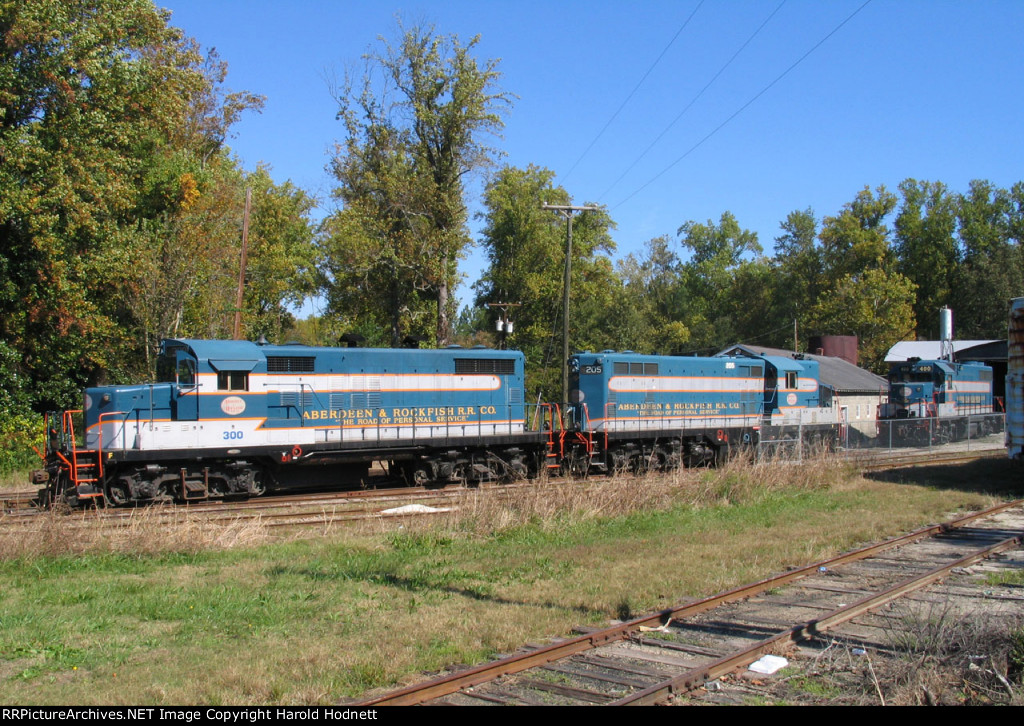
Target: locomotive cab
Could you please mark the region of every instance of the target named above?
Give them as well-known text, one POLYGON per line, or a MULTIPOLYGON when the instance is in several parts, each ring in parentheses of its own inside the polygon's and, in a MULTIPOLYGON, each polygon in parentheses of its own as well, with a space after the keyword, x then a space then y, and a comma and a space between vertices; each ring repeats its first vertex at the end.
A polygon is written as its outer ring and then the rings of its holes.
POLYGON ((924 360, 913 358, 892 366, 889 375, 889 402, 880 406, 879 418, 895 422, 893 436, 910 440, 937 439, 944 442, 963 438, 970 435, 982 435, 1002 429, 1002 421, 994 412, 992 390, 992 368, 979 363, 958 363, 942 360, 924 360))
POLYGON ((832 408, 833 391, 830 387, 820 383, 819 362, 803 358, 789 358, 765 355, 757 357, 764 362, 764 399, 763 408, 765 425, 782 426, 802 424, 833 423, 832 408))
POLYGON ((911 359, 905 362, 894 364, 889 373, 889 402, 882 407, 882 418, 898 419, 932 417, 945 417, 969 414, 985 414, 993 412, 992 385, 992 368, 979 363, 956 363, 940 360, 911 359))
POLYGON ((889 372, 889 402, 882 413, 884 418, 917 418, 937 415, 936 404, 945 403, 945 384, 948 365, 938 361, 916 361, 894 365, 889 372))

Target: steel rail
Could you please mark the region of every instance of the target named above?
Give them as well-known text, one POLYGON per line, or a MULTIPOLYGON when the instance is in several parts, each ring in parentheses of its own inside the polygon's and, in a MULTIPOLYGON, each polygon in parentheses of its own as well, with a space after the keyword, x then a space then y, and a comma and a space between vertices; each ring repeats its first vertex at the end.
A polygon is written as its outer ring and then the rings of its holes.
POLYGON ((677 693, 685 692, 749 664, 783 644, 809 639, 834 627, 948 576, 953 569, 967 566, 994 554, 1019 545, 1024 536, 1015 535, 983 549, 941 566, 875 594, 867 596, 849 605, 839 608, 820 618, 807 621, 763 640, 743 650, 736 652, 615 701, 607 705, 653 705, 666 701, 677 693))
POLYGON ((849 461, 862 471, 872 471, 884 469, 892 469, 922 465, 940 465, 954 463, 968 463, 984 459, 1005 459, 1005 449, 983 449, 976 451, 935 455, 919 454, 896 456, 889 458, 850 457, 849 461))
POLYGON ((360 706, 381 705, 417 705, 474 686, 550 663, 609 643, 624 640, 642 627, 666 625, 670 620, 693 616, 728 603, 744 599, 817 572, 823 567, 831 567, 867 558, 877 553, 967 525, 975 521, 1024 504, 1024 500, 1014 500, 943 523, 928 526, 889 540, 852 551, 715 595, 644 616, 581 636, 464 670, 438 679, 404 688, 356 703, 360 706))

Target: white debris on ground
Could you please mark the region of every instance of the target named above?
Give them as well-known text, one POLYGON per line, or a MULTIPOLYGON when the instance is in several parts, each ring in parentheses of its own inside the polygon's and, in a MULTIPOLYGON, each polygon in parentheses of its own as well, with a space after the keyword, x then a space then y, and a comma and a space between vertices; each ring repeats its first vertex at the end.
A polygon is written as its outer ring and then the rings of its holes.
POLYGON ((758 673, 767 674, 772 674, 788 665, 788 660, 783 657, 771 655, 766 655, 749 666, 748 670, 758 673))
POLYGON ((399 507, 383 510, 379 513, 384 514, 410 514, 433 513, 440 513, 452 511, 450 508, 435 508, 420 504, 411 504, 399 507))

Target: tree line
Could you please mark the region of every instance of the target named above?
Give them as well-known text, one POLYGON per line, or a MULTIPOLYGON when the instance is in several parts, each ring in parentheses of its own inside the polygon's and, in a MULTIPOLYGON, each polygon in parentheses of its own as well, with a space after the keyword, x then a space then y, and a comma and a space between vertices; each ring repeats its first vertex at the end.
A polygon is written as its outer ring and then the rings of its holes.
MULTIPOLYGON (((467 42, 422 26, 405 28, 367 53, 362 70, 335 89, 341 138, 328 164, 335 181, 333 210, 319 223, 312 219, 318 200, 289 182, 275 181, 268 169, 245 170, 229 150, 232 128, 243 113, 259 113, 263 97, 225 88, 227 65, 212 51, 203 51, 148 0, 0 0, 0 374, 0 436, 18 451, 43 410, 77 407, 83 386, 153 379, 158 342, 165 337, 229 338, 235 313, 245 192, 253 193, 242 315, 244 338, 336 344, 341 333, 359 333, 367 345, 398 346, 410 336, 430 345, 496 343, 494 302, 518 303, 510 345, 527 353, 530 394, 552 400, 558 393, 565 221, 541 206, 574 202, 547 168, 499 166, 496 143, 513 96, 500 88, 498 62, 476 59, 477 38, 467 42), (485 174, 480 240, 489 264, 460 312, 458 264, 470 243, 466 180, 485 174), (326 300, 324 314, 296 321, 294 311, 314 293, 326 300)), ((907 179, 895 190, 865 188, 833 216, 818 218, 812 209, 791 212, 782 223, 771 254, 727 211, 718 220, 682 221, 676 232, 649 241, 643 251, 615 261, 614 222, 606 208, 580 214, 573 221, 572 348, 711 353, 737 340, 787 347, 793 333, 857 334, 866 364, 877 368, 886 349, 899 339, 937 336, 937 309, 946 303, 956 310, 959 337, 1004 337, 1006 298, 1024 293, 1020 239, 1024 222, 1024 184, 1007 190, 979 180, 960 193, 940 183, 907 179)))
MULTIPOLYGON (((812 209, 794 210, 782 221, 772 254, 766 254, 755 233, 745 229, 729 211, 716 220, 684 222, 674 233, 650 240, 641 254, 630 254, 613 265, 612 221, 605 211, 580 214, 573 231, 572 347, 577 350, 626 349, 647 353, 709 355, 739 341, 792 350, 794 346, 806 351, 806 337, 816 334, 857 335, 860 341, 860 365, 883 373, 887 349, 902 339, 938 339, 938 309, 947 304, 955 311, 957 338, 1001 339, 1006 336, 1008 298, 1024 294, 1024 182, 1005 190, 983 180, 972 181, 966 193, 955 192, 942 183, 905 179, 894 193, 883 186, 862 189, 834 215, 818 218, 812 209)), ((562 220, 541 209, 542 203, 569 203, 569 194, 554 184, 551 170, 502 168, 487 185, 482 243, 489 256, 489 266, 476 286, 476 307, 462 316, 463 334, 490 329, 495 315, 485 304, 522 300, 513 344, 527 353, 532 387, 545 394, 557 393, 556 350, 565 234, 562 220)))
POLYGON ((0 375, 0 434, 4 445, 0 460, 24 450, 25 431, 39 431, 39 411, 81 407, 81 389, 87 385, 152 379, 155 353, 162 337, 230 337, 234 313, 245 190, 253 192, 244 306, 245 336, 279 336, 292 324, 291 308, 316 289, 314 231, 309 218, 315 200, 291 183, 276 183, 265 168, 245 171, 227 148, 232 127, 243 113, 260 111, 264 98, 249 92, 232 92, 225 87, 227 64, 168 23, 168 15, 149 0, 19 0, 0 2, 0 375))

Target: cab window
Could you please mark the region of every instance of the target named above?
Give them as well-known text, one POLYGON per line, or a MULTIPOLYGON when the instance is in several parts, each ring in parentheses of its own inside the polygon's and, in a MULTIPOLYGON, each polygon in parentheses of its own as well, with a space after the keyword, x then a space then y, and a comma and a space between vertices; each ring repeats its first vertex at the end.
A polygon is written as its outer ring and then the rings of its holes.
POLYGON ((172 383, 176 382, 175 369, 176 362, 173 356, 162 355, 158 357, 156 370, 158 383, 172 383))
POLYGON ((248 391, 248 372, 242 371, 219 371, 217 389, 224 391, 248 391))
POLYGON ((178 360, 177 369, 177 381, 179 385, 186 386, 195 385, 196 381, 195 376, 195 362, 189 359, 183 358, 178 360))

